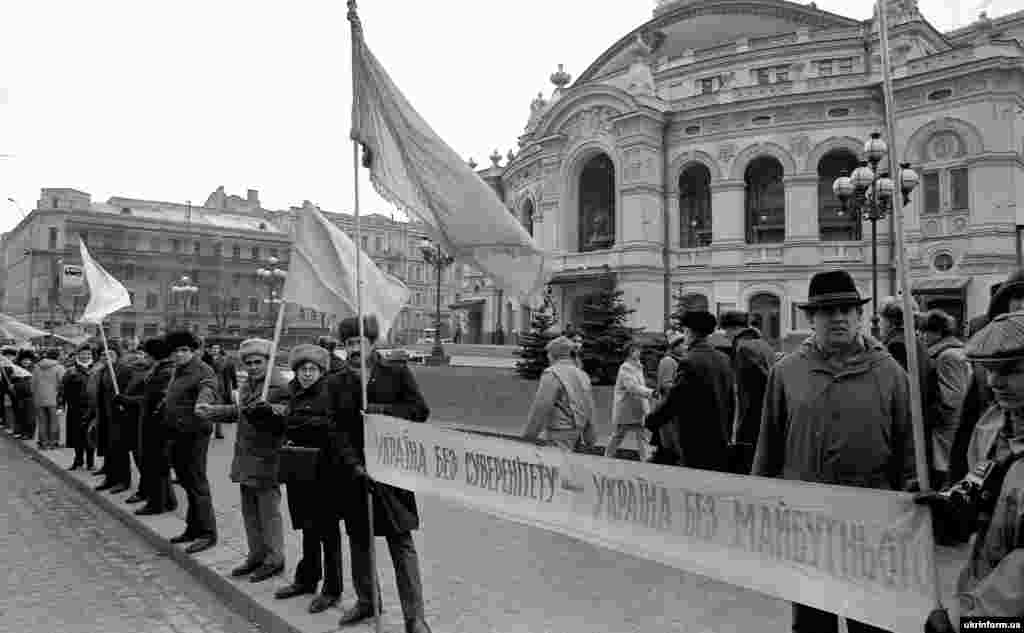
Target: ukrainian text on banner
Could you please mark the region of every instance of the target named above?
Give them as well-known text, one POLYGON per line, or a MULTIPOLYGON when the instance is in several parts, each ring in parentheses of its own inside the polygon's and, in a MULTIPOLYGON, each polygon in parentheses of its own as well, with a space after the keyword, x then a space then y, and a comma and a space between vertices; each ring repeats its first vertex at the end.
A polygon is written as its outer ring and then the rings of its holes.
POLYGON ((478 436, 372 414, 366 418, 366 466, 373 479, 414 491, 435 494, 501 517, 565 534, 591 543, 785 599, 803 603, 893 631, 918 631, 931 608, 930 571, 934 548, 929 514, 906 494, 751 477, 579 455, 510 440, 478 436))

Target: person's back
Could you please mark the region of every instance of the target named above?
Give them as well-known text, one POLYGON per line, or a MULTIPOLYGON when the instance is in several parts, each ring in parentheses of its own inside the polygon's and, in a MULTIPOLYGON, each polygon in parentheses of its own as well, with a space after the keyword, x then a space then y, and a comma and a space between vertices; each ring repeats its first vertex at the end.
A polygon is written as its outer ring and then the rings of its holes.
POLYGON ((586 445, 593 445, 593 425, 594 405, 589 375, 577 366, 571 357, 576 345, 564 336, 553 340, 546 347, 551 365, 542 372, 536 396, 529 412, 527 426, 523 433, 523 439, 535 440, 539 438, 571 451, 580 439, 586 445))

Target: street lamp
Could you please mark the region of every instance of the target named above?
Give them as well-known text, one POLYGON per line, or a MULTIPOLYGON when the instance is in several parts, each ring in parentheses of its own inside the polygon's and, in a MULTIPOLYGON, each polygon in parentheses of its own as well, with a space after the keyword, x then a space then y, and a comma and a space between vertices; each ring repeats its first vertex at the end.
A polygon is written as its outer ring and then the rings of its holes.
POLYGON ((267 266, 257 269, 257 275, 262 282, 267 286, 268 292, 268 297, 262 301, 268 306, 268 318, 269 326, 273 331, 274 317, 274 306, 283 303, 279 292, 287 275, 286 271, 277 267, 280 262, 279 258, 271 256, 266 260, 267 266))
POLYGON ((436 269, 436 303, 434 343, 430 355, 426 360, 427 365, 442 365, 447 363, 440 340, 441 316, 441 279, 442 271, 454 262, 454 258, 442 252, 439 244, 433 244, 429 240, 423 239, 420 246, 421 252, 426 263, 436 269))
MULTIPOLYGON (((865 144, 863 151, 865 157, 851 175, 842 174, 833 183, 833 192, 840 201, 844 211, 850 211, 871 222, 872 274, 872 296, 873 308, 871 332, 874 337, 880 338, 878 307, 877 222, 885 218, 892 206, 895 194, 896 183, 887 171, 878 172, 879 163, 888 152, 888 148, 880 133, 874 132, 865 144)), ((919 183, 919 175, 910 168, 909 163, 901 163, 898 172, 901 194, 900 198, 903 206, 909 203, 911 193, 919 183)))
POLYGON ((187 327, 187 306, 192 297, 198 294, 199 288, 193 284, 191 278, 187 275, 183 275, 176 284, 172 286, 171 290, 180 300, 182 304, 182 315, 183 327, 187 327))

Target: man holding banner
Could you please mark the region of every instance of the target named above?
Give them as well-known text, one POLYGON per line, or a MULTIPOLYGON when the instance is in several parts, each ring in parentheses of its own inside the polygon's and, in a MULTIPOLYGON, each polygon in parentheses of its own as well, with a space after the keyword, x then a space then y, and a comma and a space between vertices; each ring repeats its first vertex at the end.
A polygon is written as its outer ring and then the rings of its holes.
MULTIPOLYGON (((807 302, 801 306, 814 326, 814 335, 772 368, 766 390, 762 425, 753 466, 753 475, 836 485, 895 490, 905 490, 914 478, 915 461, 911 427, 908 376, 881 343, 861 332, 862 305, 870 300, 861 297, 849 273, 838 270, 818 273, 811 279, 807 302)), ((838 616, 793 602, 793 633, 838 633, 838 616)), ((855 620, 847 620, 849 633, 867 633, 882 630, 855 620)))
POLYGON ((420 526, 414 492, 369 480, 365 466, 364 445, 364 426, 361 414, 361 342, 367 351, 366 370, 368 413, 381 414, 422 423, 429 417, 429 409, 409 368, 403 363, 385 363, 374 350, 380 332, 377 318, 368 315, 363 321, 363 340, 360 336, 358 318, 346 318, 339 326, 339 339, 343 341, 347 352, 347 370, 331 376, 334 397, 333 416, 339 428, 338 441, 342 462, 347 473, 345 509, 346 530, 350 541, 353 583, 357 596, 357 603, 342 615, 339 624, 345 627, 373 617, 374 575, 371 550, 374 536, 385 536, 393 564, 407 633, 431 633, 425 619, 419 563, 412 532, 420 526), (367 489, 373 498, 372 534, 367 502, 367 489))

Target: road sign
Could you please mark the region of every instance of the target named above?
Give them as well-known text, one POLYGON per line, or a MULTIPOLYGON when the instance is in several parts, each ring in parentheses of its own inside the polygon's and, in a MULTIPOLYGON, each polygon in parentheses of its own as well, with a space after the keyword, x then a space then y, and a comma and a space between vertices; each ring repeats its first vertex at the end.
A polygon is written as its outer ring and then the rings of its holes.
POLYGON ((63 265, 61 272, 61 287, 65 289, 82 289, 84 286, 84 276, 82 267, 78 265, 63 265))

